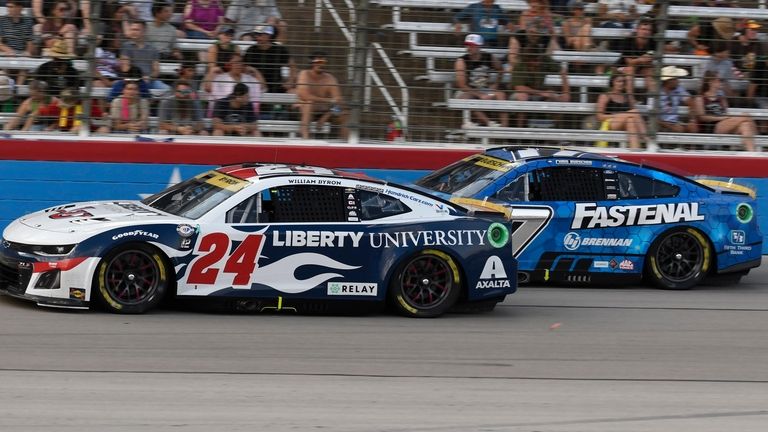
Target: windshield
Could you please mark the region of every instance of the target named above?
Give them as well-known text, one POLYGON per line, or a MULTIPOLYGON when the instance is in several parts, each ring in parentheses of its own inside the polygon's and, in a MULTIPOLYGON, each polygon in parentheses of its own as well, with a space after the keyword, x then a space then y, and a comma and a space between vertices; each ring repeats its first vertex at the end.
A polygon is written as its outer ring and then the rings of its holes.
POLYGON ((416 185, 435 191, 452 194, 457 197, 472 197, 487 186, 506 174, 515 167, 515 163, 484 155, 474 155, 432 173, 416 181, 416 185))
POLYGON ((249 184, 247 181, 215 171, 210 171, 173 186, 159 193, 144 199, 142 203, 159 210, 179 216, 194 219, 200 217, 249 184))

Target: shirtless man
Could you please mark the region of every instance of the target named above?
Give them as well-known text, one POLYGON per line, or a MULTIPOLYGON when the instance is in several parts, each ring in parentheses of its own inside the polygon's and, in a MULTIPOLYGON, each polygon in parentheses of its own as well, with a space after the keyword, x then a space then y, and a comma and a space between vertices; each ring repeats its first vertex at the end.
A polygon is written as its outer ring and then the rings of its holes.
POLYGON ((315 52, 310 56, 311 62, 311 68, 300 72, 298 76, 296 91, 299 101, 298 105, 301 113, 301 130, 302 138, 310 139, 309 127, 314 114, 320 114, 315 126, 319 130, 325 122, 330 121, 340 127, 340 134, 342 139, 347 139, 348 135, 347 123, 348 114, 343 105, 343 100, 337 79, 330 73, 324 70, 327 62, 326 54, 322 52, 315 52))

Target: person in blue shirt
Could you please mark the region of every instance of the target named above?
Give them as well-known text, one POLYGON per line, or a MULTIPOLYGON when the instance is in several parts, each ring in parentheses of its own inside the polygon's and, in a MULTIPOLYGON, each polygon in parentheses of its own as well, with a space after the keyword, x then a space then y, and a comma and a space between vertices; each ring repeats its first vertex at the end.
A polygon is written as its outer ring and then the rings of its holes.
POLYGON ((486 46, 490 46, 497 47, 502 45, 499 39, 499 26, 506 26, 512 32, 512 25, 507 16, 500 6, 494 3, 494 0, 483 0, 477 3, 472 3, 459 12, 454 17, 454 28, 456 33, 462 33, 461 23, 466 22, 470 23, 469 33, 478 34, 483 37, 486 46))
POLYGON ((660 99, 659 126, 660 131, 674 132, 678 133, 687 132, 696 132, 696 128, 695 123, 689 122, 683 122, 679 113, 679 107, 683 104, 689 105, 692 101, 690 93, 680 84, 679 78, 689 74, 686 70, 672 66, 665 66, 661 71, 662 88, 659 95, 660 99))

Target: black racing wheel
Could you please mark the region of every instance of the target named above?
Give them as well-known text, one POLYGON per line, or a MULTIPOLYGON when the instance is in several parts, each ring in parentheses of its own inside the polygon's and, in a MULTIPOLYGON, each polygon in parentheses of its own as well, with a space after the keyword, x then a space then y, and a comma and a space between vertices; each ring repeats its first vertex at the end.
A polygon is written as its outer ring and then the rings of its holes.
POLYGON ((647 254, 645 274, 648 279, 659 288, 677 290, 689 289, 701 282, 709 270, 712 258, 712 250, 708 241, 703 234, 692 228, 681 228, 668 231, 661 235, 651 246, 647 254))
POLYGON ((157 250, 148 245, 142 244, 131 244, 116 249, 107 254, 98 265, 94 279, 94 291, 92 295, 110 312, 125 314, 138 314, 146 312, 156 306, 162 299, 167 289, 168 283, 168 269, 163 258, 157 250))
POLYGON ((459 297, 461 288, 459 271, 457 265, 449 255, 437 250, 423 250, 407 259, 392 278, 388 294, 391 303, 397 312, 405 316, 414 317, 436 317, 445 313, 455 304, 459 297))

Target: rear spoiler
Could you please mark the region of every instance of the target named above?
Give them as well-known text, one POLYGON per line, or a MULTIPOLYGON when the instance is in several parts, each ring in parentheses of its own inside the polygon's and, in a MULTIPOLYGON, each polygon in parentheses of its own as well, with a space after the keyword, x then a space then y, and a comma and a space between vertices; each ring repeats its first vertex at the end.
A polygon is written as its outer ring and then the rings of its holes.
POLYGON ((723 191, 727 193, 733 193, 749 195, 751 198, 756 199, 756 191, 749 187, 734 183, 731 181, 724 181, 705 178, 700 179, 696 179, 696 182, 714 189, 723 191))
POLYGON ((469 211, 470 213, 478 216, 497 217, 503 217, 506 219, 511 219, 511 210, 503 205, 493 202, 489 202, 486 200, 481 200, 472 198, 452 197, 450 201, 463 207, 469 211))

